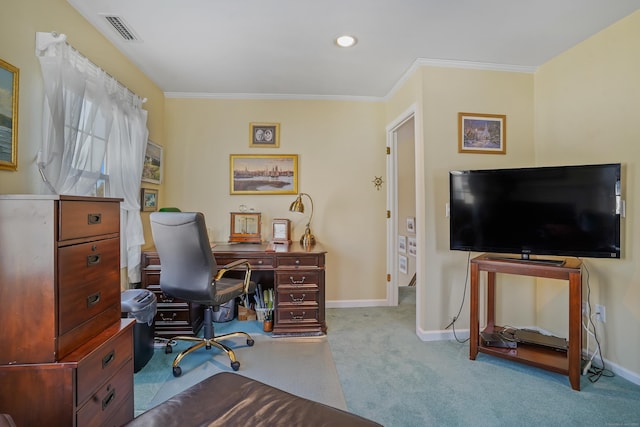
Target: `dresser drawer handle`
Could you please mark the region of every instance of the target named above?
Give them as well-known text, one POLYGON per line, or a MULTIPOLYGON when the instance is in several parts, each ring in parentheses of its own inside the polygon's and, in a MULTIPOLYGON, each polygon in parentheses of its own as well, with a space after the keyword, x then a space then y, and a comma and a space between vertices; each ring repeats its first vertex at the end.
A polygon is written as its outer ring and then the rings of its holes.
POLYGON ((89 308, 95 305, 100 301, 101 297, 101 292, 98 292, 88 296, 86 300, 87 302, 87 307, 89 308))
POLYGON ((291 318, 291 320, 295 321, 299 321, 304 320, 304 319, 306 312, 303 311, 301 315, 294 315, 294 313, 292 312, 290 312, 291 318))
POLYGON ((107 355, 103 357, 102 362, 102 367, 103 369, 109 365, 114 359, 115 361, 115 350, 110 351, 107 355))
POLYGON ((297 303, 299 304, 303 302, 306 296, 306 294, 302 294, 302 296, 298 298, 295 297, 294 294, 290 294, 290 297, 293 303, 297 303))
POLYGON ((102 401, 102 410, 104 411, 110 403, 112 403, 115 398, 115 389, 111 389, 107 395, 102 401))
POLYGON ((171 296, 164 293, 162 293, 159 298, 160 302, 166 303, 170 303, 174 301, 174 297, 171 296))
POLYGON ((89 225, 93 225, 100 224, 101 222, 101 218, 102 214, 100 213, 92 213, 88 214, 88 223, 89 225))
POLYGON ((302 276, 301 280, 298 281, 294 280, 293 276, 290 276, 290 280, 292 284, 297 285, 303 284, 305 282, 306 278, 305 276, 302 276))
POLYGON ((93 254, 95 255, 91 255, 87 256, 87 266, 94 266, 99 264, 101 260, 101 254, 93 254))

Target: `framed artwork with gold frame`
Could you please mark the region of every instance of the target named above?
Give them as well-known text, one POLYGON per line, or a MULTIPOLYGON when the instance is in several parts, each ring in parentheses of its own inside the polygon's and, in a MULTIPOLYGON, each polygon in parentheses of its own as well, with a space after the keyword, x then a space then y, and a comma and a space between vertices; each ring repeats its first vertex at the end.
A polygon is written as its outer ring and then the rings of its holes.
POLYGON ((261 213, 257 212, 230 212, 230 231, 229 242, 252 243, 261 243, 261 213))
POLYGON ((0 59, 0 93, 9 94, 5 100, 0 97, 0 170, 17 171, 18 127, 18 109, 19 87, 19 69, 16 67, 0 59))
POLYGON ((230 159, 230 195, 248 195, 298 194, 298 155, 249 155, 231 154, 230 159))
POLYGON ((471 113, 460 112, 458 115, 458 152, 465 153, 500 154, 506 154, 506 115, 471 113))
POLYGON ((289 219, 276 219, 278 218, 272 220, 272 238, 271 242, 278 244, 291 244, 291 227, 289 219))
POLYGON ((280 144, 280 123, 250 123, 249 147, 278 148, 280 144))

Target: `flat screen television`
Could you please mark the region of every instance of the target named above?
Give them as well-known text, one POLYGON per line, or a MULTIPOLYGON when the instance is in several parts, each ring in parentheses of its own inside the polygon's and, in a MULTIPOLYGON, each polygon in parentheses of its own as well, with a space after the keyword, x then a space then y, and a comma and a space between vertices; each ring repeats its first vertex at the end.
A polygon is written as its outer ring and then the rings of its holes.
POLYGON ((450 250, 511 254, 517 254, 519 259, 528 260, 530 255, 545 255, 602 258, 620 258, 620 220, 622 207, 621 192, 621 164, 608 164, 481 170, 459 170, 450 172, 450 250))

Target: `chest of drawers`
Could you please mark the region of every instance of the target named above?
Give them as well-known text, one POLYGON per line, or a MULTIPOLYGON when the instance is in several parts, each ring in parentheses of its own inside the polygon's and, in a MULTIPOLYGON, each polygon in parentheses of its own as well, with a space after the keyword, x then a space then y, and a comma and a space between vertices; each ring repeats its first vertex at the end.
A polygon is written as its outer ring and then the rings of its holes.
POLYGON ((19 425, 45 425, 54 420, 66 420, 60 425, 105 425, 114 420, 118 422, 132 418, 133 364, 133 343, 132 320, 120 320, 120 200, 69 196, 2 195, 0 200, 0 299, 4 303, 0 315, 0 339, 6 344, 0 352, 0 412, 9 412, 19 425), (95 413, 90 403, 104 399, 104 407, 95 413), (114 388, 118 390, 117 397, 109 397, 114 388))

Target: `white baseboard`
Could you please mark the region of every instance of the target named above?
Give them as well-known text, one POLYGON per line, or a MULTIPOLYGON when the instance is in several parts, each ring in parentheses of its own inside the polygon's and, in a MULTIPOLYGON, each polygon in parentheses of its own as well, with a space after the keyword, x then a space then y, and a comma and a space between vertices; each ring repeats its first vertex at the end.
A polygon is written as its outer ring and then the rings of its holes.
POLYGON ((373 307, 385 307, 389 305, 386 299, 381 299, 379 300, 350 300, 328 301, 325 302, 325 308, 350 308, 373 307))

